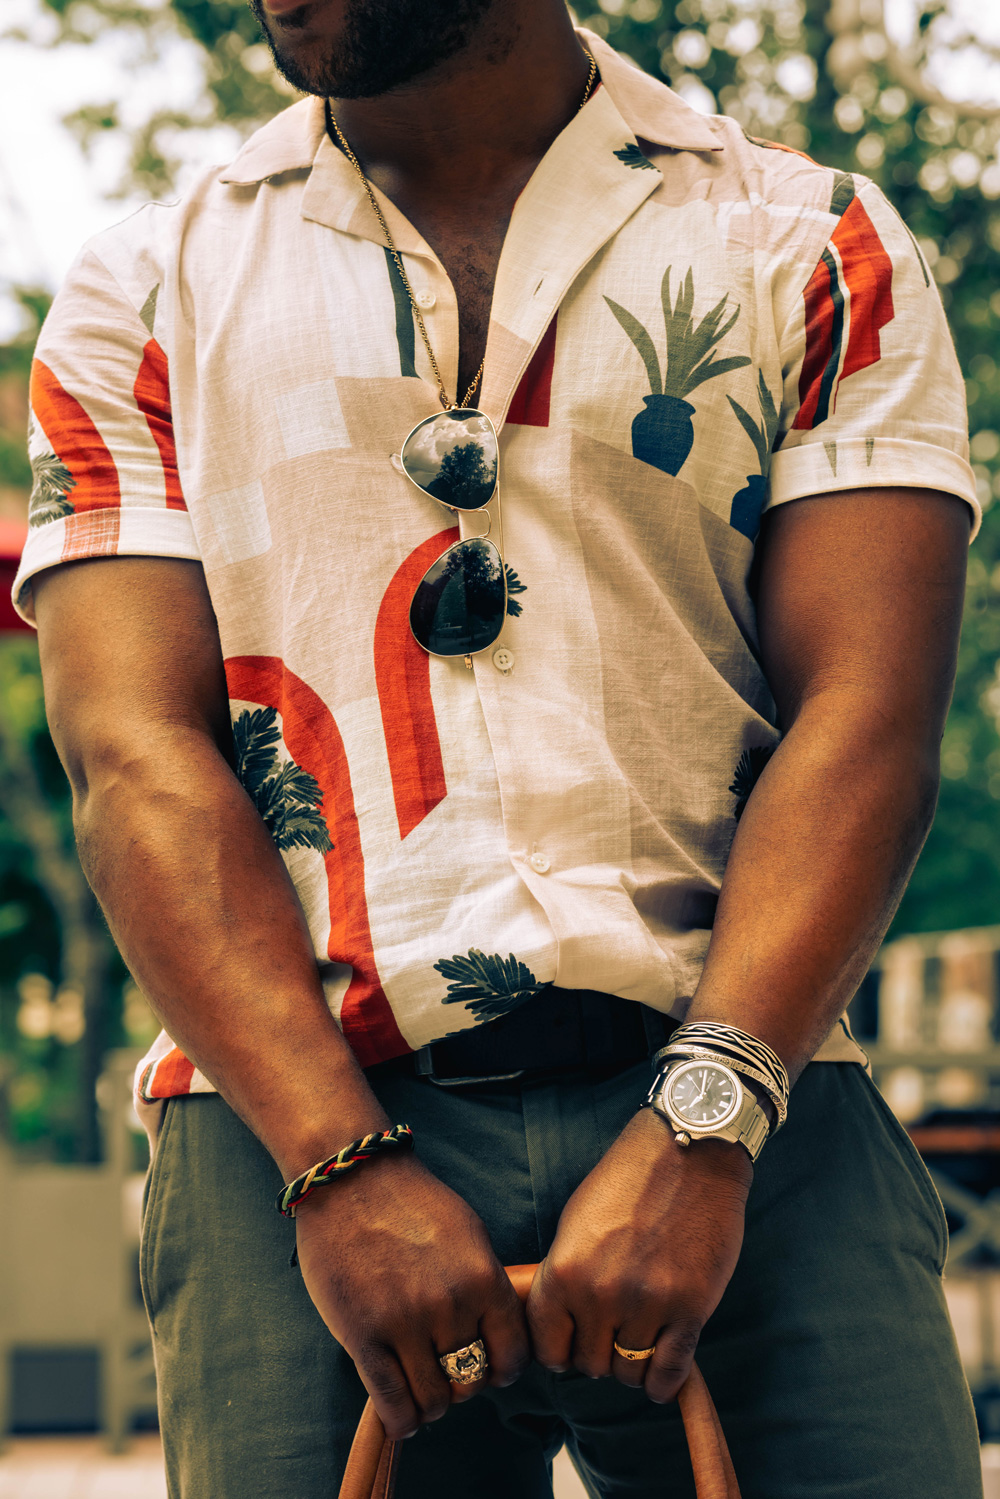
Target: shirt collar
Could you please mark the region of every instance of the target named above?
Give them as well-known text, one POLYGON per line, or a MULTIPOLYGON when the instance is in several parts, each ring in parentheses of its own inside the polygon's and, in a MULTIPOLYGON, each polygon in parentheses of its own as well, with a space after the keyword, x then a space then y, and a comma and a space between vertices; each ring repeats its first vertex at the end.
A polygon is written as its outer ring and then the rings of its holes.
MULTIPOLYGON (((582 28, 577 33, 596 59, 602 82, 625 123, 638 138, 662 146, 680 150, 713 151, 722 149, 721 133, 711 119, 696 112, 672 90, 631 64, 594 33, 582 28)), ((250 137, 231 164, 220 173, 220 182, 240 186, 255 185, 283 172, 311 169, 327 140, 323 101, 311 96, 286 109, 250 137)))

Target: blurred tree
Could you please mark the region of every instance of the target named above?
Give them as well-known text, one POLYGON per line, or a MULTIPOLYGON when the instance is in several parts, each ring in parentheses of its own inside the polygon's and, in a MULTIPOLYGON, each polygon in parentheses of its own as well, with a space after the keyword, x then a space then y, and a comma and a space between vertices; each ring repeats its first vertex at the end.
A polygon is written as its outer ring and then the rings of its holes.
MULTIPOLYGON (((995 347, 1000 329, 1000 80, 997 50, 961 26, 955 0, 913 0, 910 40, 887 36, 880 0, 580 0, 578 18, 700 109, 730 114, 751 134, 806 151, 826 164, 869 174, 884 188, 919 242, 944 297, 967 382, 974 467, 984 505, 1000 494, 1000 374, 995 347), (952 100, 955 86, 971 90, 968 99, 952 100)), ((22 1135, 69 1128, 72 1087, 91 1089, 94 1060, 106 1039, 119 1039, 117 980, 104 984, 104 1006, 94 997, 86 1045, 60 1046, 52 1030, 60 987, 95 995, 110 960, 70 850, 67 794, 42 722, 36 658, 28 640, 0 649, 0 697, 22 694, 22 706, 0 739, 0 781, 30 789, 21 810, 0 792, 0 985, 22 979, 16 1006, 22 1029, 15 1028, 10 1004, 0 1015, 0 1046, 19 1049, 12 1103, 22 1135)), ((276 73, 250 13, 240 0, 38 0, 38 21, 22 34, 39 45, 89 44, 114 30, 139 82, 178 47, 196 62, 200 85, 186 110, 96 101, 66 119, 87 151, 112 138, 125 144, 120 192, 150 196, 169 191, 206 132, 245 135, 295 96, 276 73)), ((1000 922, 1000 508, 989 509, 971 560, 967 613, 954 702, 943 745, 944 780, 937 819, 895 923, 894 933, 1000 922)), ((21 492, 27 477, 21 431, 28 355, 43 300, 24 292, 25 334, 0 351, 0 498, 21 492)), ((124 1008, 137 1041, 150 1019, 133 988, 124 1008)), ((93 1124, 80 1122, 82 1149, 91 1150, 93 1124)), ((225 159, 212 139, 212 159, 225 159)))

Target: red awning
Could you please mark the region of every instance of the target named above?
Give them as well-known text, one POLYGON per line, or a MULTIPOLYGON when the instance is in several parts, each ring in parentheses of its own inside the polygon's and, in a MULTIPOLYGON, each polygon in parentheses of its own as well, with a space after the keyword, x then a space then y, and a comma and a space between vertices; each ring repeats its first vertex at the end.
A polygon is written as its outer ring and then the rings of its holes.
POLYGON ((31 629, 16 613, 11 602, 11 590, 27 535, 28 526, 24 522, 7 518, 0 518, 0 631, 23 631, 31 629))

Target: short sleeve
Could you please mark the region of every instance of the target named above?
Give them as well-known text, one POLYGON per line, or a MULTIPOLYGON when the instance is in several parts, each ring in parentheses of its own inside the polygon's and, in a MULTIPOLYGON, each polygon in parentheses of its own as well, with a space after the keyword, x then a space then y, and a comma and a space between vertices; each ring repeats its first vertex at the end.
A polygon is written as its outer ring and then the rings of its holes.
POLYGON ((84 251, 74 265, 43 326, 33 361, 30 390, 29 453, 34 479, 29 508, 29 533, 12 592, 16 609, 33 624, 32 578, 41 571, 61 562, 126 554, 200 558, 181 486, 171 411, 168 358, 156 336, 159 284, 152 270, 141 298, 128 296, 92 249, 84 251))
POLYGON ((838 176, 831 209, 836 223, 805 282, 798 266, 799 287, 785 287, 787 311, 780 337, 784 395, 770 469, 766 508, 811 495, 844 489, 894 486, 938 489, 966 500, 973 513, 973 533, 982 518, 970 465, 964 385, 938 291, 914 237, 874 183, 846 175, 838 176))

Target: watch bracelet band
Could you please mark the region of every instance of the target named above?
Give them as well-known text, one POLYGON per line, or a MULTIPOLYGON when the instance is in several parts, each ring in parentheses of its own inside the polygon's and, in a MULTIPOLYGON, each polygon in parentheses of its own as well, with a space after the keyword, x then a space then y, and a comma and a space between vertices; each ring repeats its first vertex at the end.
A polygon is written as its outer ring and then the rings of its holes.
MULTIPOLYGON (((771 1132, 770 1123, 763 1109, 755 1099, 755 1107, 748 1124, 741 1129, 734 1142, 745 1146, 754 1164, 771 1132)), ((641 1107, 650 1108, 664 1116, 656 1106, 662 1085, 663 1074, 671 1069, 668 1065, 658 1070, 648 1094, 641 1107)), ((687 1144, 689 1139, 701 1138, 698 1130, 691 1131, 686 1128, 680 1132, 672 1120, 664 1119, 680 1140, 681 1133, 686 1137, 681 1143, 687 1144)), ((713 1056, 710 1060, 720 1061, 720 1065, 730 1065, 713 1056)), ((677 1057, 678 1062, 691 1059, 684 1057, 677 1057)))
POLYGON ((767 1043, 736 1026, 716 1021, 690 1021, 682 1024, 671 1038, 673 1042, 719 1048, 732 1053, 772 1076, 776 1088, 787 1098, 790 1091, 790 1082, 786 1068, 780 1058, 767 1043))
POLYGON ((772 1132, 776 1133, 787 1120, 787 1098, 778 1092, 772 1078, 740 1059, 735 1059, 723 1052, 692 1044, 681 1044, 676 1046, 672 1044, 656 1054, 659 1072, 664 1071, 671 1056, 678 1059, 712 1061, 749 1077, 761 1085, 775 1108, 777 1118, 772 1132))

